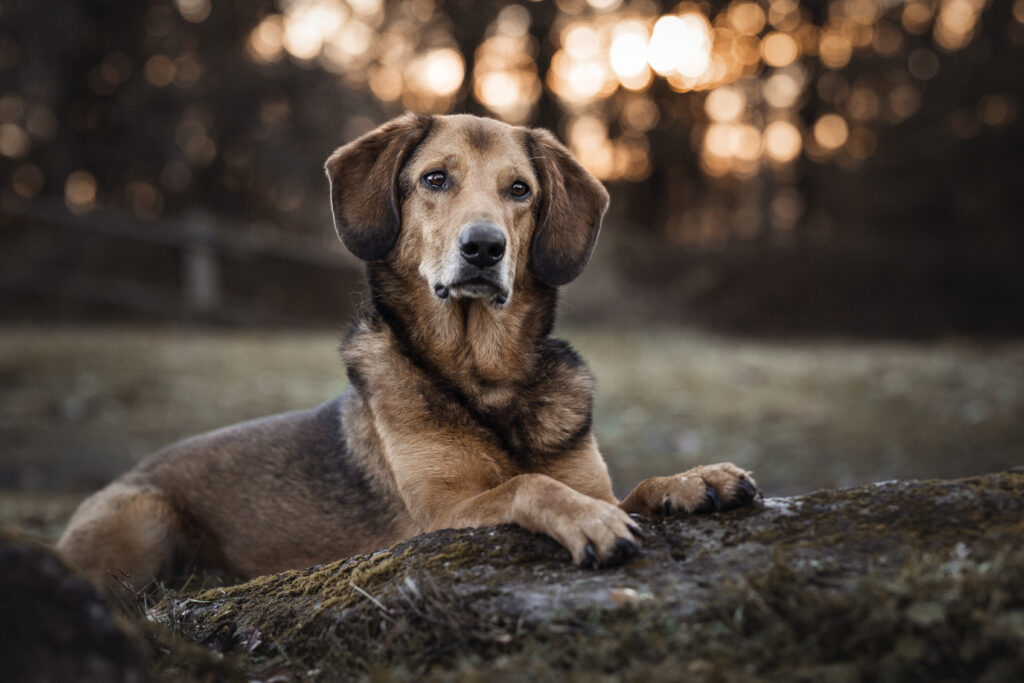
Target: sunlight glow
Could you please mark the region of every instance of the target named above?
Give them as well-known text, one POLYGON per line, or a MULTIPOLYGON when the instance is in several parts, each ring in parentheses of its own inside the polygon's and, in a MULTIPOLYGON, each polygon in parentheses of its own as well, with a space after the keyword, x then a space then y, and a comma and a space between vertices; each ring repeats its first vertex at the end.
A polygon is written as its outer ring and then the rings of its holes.
POLYGON ((608 139, 606 124, 595 116, 581 116, 574 119, 568 126, 568 142, 573 153, 585 168, 599 178, 611 178, 614 174, 614 147, 608 139))
POLYGON ((799 50, 796 42, 790 35, 780 32, 773 32, 764 37, 761 43, 761 50, 765 63, 774 67, 782 67, 793 63, 799 55, 799 50))
POLYGON ((388 65, 381 65, 371 69, 368 75, 368 84, 375 96, 386 102, 392 102, 400 99, 404 89, 404 82, 400 71, 388 65))
MULTIPOLYGON (((663 14, 655 3, 614 0, 558 0, 551 28, 530 27, 535 11, 524 4, 506 4, 489 25, 471 60, 454 48, 453 27, 442 22, 437 0, 405 0, 402 12, 389 12, 383 0, 280 0, 280 14, 265 15, 247 37, 246 50, 251 60, 265 65, 285 58, 332 71, 352 87, 367 87, 379 100, 415 110, 448 111, 467 93, 494 115, 514 124, 529 121, 546 85, 564 110, 567 136, 583 164, 602 179, 641 178, 652 171, 647 136, 654 127, 697 115, 692 143, 708 174, 748 177, 767 169, 774 173, 804 154, 812 159, 850 165, 873 154, 878 144, 871 126, 896 124, 920 110, 924 82, 940 76, 941 53, 965 49, 977 35, 988 0, 828 0, 818 8, 800 0, 733 0, 711 5, 686 1, 663 14), (844 70, 860 53, 899 61, 899 65, 873 77, 844 70), (796 109, 819 98, 834 111, 805 126, 796 109), (677 93, 705 91, 704 117, 692 109, 701 101, 678 100, 678 111, 667 103, 668 88, 677 93), (540 74, 536 61, 547 39, 555 45, 548 70, 540 74)), ((152 85, 186 87, 197 82, 204 70, 197 53, 152 54, 142 71, 152 85)), ((984 125, 1004 125, 1016 117, 1017 103, 996 93, 975 111, 960 112, 950 123, 956 136, 974 135, 984 125)), ((204 132, 192 131, 182 144, 190 164, 210 163, 217 153, 204 132)), ((182 18, 202 22, 211 11, 212 0, 172 0, 182 18)), ((101 62, 89 84, 98 95, 111 92, 123 81, 101 62)), ((1024 23, 1024 0, 1012 0, 1012 21, 1024 23)), ((20 149, 14 129, 7 129, 7 150, 20 149)))
POLYGON ((679 16, 667 15, 660 18, 655 25, 648 48, 648 62, 657 73, 664 75, 675 72, 685 77, 696 78, 702 75, 711 64, 711 44, 710 27, 706 18, 701 13, 691 12, 679 16))
POLYGON ((246 45, 248 53, 253 60, 262 63, 268 63, 276 61, 282 56, 284 27, 283 16, 274 13, 264 18, 250 34, 246 45))
POLYGON ((473 96, 493 113, 508 122, 519 124, 527 120, 541 94, 542 87, 533 57, 535 46, 528 32, 530 17, 528 12, 522 7, 511 5, 501 11, 496 19, 488 28, 489 37, 477 48, 473 73, 473 96))
POLYGON ((935 21, 934 30, 934 36, 937 43, 948 51, 953 51, 963 48, 973 39, 980 15, 986 4, 986 0, 943 0, 939 13, 935 21))
POLYGON ((792 161, 800 154, 802 146, 802 137, 799 130, 790 122, 781 120, 770 123, 765 130, 764 136, 765 144, 765 150, 770 159, 779 163, 787 163, 792 161))
POLYGON ((705 101, 705 109, 708 117, 717 122, 731 122, 737 120, 744 112, 746 101, 744 94, 737 88, 727 86, 718 88, 710 92, 705 101))
POLYGON ((839 114, 832 113, 821 116, 813 127, 814 140, 825 150, 834 150, 844 145, 849 135, 849 129, 845 120, 839 114))
POLYGON ((850 60, 853 46, 848 36, 837 30, 827 30, 822 33, 818 47, 820 59, 825 66, 832 69, 839 69, 845 66, 850 60))
POLYGON ((628 21, 616 26, 613 34, 613 38, 609 54, 611 65, 617 76, 623 81, 632 80, 645 74, 648 70, 647 63, 648 35, 645 27, 640 21, 628 21))
POLYGON ((731 4, 728 10, 728 22, 736 32, 742 35, 749 36, 757 35, 764 27, 766 20, 764 10, 755 2, 740 2, 731 4))
POLYGON ((790 73, 776 73, 763 82, 763 92, 765 100, 770 106, 781 109, 789 108, 795 105, 802 92, 802 82, 790 73))
POLYGON ((418 70, 422 71, 422 85, 437 95, 442 96, 452 95, 458 90, 462 83, 465 71, 465 67, 461 53, 448 47, 429 52, 419 60, 418 70))

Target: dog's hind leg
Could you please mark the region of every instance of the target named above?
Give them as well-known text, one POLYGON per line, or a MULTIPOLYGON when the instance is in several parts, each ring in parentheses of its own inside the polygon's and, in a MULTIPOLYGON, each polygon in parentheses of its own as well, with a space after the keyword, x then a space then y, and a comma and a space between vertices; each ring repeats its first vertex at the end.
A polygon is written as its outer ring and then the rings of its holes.
POLYGON ((168 569, 182 540, 182 526, 180 516, 166 496, 156 487, 115 482, 85 500, 75 512, 57 545, 58 551, 96 583, 110 589, 116 588, 120 580, 128 577, 135 588, 141 588, 168 569))

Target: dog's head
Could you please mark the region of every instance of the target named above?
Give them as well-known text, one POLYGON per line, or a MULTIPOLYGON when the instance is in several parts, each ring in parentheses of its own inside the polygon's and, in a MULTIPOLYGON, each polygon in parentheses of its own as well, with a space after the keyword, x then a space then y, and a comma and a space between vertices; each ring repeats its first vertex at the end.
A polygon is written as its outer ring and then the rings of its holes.
POLYGON ((336 229, 343 243, 358 257, 369 262, 388 258, 407 272, 415 272, 439 303, 452 298, 476 298, 498 307, 506 306, 516 289, 537 281, 553 288, 568 283, 580 274, 594 247, 608 199, 606 189, 574 160, 569 152, 546 130, 515 127, 490 119, 464 115, 428 117, 404 114, 337 150, 326 162, 336 229))

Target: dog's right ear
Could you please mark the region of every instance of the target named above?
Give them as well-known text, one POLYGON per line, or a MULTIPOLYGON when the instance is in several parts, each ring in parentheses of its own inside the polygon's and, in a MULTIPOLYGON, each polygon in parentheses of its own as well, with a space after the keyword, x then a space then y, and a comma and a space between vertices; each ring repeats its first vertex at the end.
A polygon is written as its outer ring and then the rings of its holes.
POLYGON ((365 261, 374 261, 386 256, 397 240, 401 226, 399 176, 401 169, 417 146, 428 134, 432 124, 431 117, 408 113, 382 125, 352 142, 337 149, 327 160, 325 168, 330 184, 332 211, 337 232, 344 245, 355 255, 365 261))

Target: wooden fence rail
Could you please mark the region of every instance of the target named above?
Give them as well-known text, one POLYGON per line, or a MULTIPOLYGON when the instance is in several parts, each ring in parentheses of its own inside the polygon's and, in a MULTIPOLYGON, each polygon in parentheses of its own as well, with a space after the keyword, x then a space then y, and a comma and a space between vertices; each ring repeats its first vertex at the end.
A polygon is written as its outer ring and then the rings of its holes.
POLYGON ((0 221, 7 226, 41 226, 106 236, 111 238, 166 247, 180 251, 181 276, 179 289, 99 274, 59 273, 32 263, 8 263, 0 276, 0 290, 43 294, 173 317, 192 317, 241 324, 267 320, 269 314, 225 296, 221 275, 223 259, 268 259, 322 268, 352 271, 355 265, 346 259, 340 244, 314 238, 277 232, 253 232, 241 226, 200 214, 179 218, 166 218, 146 221, 120 210, 97 210, 81 216, 72 213, 58 200, 37 200, 24 214, 0 213, 0 221))

